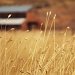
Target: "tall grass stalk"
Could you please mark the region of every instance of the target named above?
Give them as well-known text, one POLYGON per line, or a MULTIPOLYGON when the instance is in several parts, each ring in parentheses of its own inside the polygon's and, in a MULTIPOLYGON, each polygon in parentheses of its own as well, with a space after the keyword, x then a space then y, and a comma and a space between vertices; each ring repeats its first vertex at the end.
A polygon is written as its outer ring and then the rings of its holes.
POLYGON ((56 31, 55 26, 56 15, 53 16, 53 19, 51 23, 49 31, 47 31, 48 24, 50 20, 50 16, 49 11, 47 15, 45 31, 30 31, 32 32, 28 31, 23 32, 21 31, 6 31, 6 28, 5 31, 0 32, 0 37, 1 35, 0 42, 0 75, 74 75, 75 71, 75 62, 74 64, 75 60, 75 37, 69 34, 68 29, 70 28, 66 28, 66 29, 64 34, 60 32, 62 31, 56 31), (53 31, 52 29, 53 27, 53 31), (15 36, 16 34, 16 38, 15 36))

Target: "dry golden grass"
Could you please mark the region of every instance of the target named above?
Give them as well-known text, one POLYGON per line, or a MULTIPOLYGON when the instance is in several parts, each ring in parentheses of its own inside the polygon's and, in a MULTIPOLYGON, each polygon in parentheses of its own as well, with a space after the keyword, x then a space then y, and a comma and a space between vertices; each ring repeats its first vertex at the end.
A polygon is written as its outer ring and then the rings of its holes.
MULTIPOLYGON (((6 27, 5 26, 5 31, 0 31, 0 75, 75 75, 75 35, 71 35, 71 31, 70 27, 67 27, 65 31, 55 31, 55 21, 56 15, 54 15, 53 19, 50 26, 50 29, 47 31, 48 26, 49 22, 49 17, 51 16, 51 12, 47 12, 47 14, 45 26, 45 30, 43 31, 41 31, 41 27, 39 31, 35 30, 31 31, 20 31, 13 29, 15 28, 10 29, 12 30, 6 31, 6 27), (52 28, 53 26, 53 31, 51 30, 52 28)), ((8 17, 9 18, 10 18, 9 14, 8 17)))
POLYGON ((41 31, 30 31, 32 32, 26 31, 6 31, 8 32, 3 31, 1 32, 0 33, 0 75, 75 75, 75 37, 70 34, 70 33, 66 31, 67 32, 63 31, 56 31, 54 34, 54 31, 49 32, 45 33, 41 31))

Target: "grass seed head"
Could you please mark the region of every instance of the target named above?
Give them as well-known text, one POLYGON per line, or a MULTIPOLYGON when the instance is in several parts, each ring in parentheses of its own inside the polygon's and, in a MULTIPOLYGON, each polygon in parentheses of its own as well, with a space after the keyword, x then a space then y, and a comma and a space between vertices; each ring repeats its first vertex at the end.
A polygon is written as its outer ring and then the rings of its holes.
POLYGON ((67 28, 68 29, 70 29, 69 25, 67 28))
POLYGON ((8 18, 10 18, 12 14, 10 14, 9 13, 8 18))
POLYGON ((47 12, 47 17, 49 14, 49 12, 47 12))
POLYGON ((51 16, 51 11, 49 13, 51 16))
POLYGON ((54 20, 56 17, 56 13, 54 16, 54 20))
POLYGON ((44 31, 40 31, 41 35, 43 32, 44 31))
POLYGON ((9 29, 12 31, 13 31, 16 29, 14 28, 9 29))
POLYGON ((25 38, 25 40, 28 40, 28 38, 25 38))
POLYGON ((29 32, 29 30, 26 31, 29 32))

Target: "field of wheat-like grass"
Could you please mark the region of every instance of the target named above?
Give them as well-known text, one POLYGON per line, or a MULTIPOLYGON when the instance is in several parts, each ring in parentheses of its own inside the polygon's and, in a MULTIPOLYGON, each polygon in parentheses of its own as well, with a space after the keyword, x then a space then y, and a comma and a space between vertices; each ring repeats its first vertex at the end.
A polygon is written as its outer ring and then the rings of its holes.
POLYGON ((0 31, 0 75, 75 75, 75 38, 74 34, 73 37, 70 32, 60 31, 53 32, 55 31, 53 31, 45 33, 42 31, 23 31, 25 32, 21 31, 10 31, 4 32, 6 31, 0 31))

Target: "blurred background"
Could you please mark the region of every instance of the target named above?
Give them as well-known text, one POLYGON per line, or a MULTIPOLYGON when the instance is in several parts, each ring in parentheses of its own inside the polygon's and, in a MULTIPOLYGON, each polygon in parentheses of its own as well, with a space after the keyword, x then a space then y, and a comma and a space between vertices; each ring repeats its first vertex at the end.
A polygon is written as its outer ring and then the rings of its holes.
POLYGON ((10 6, 8 7, 17 5, 20 6, 24 6, 29 5, 27 6, 32 5, 32 9, 35 8, 39 11, 39 15, 42 16, 43 21, 46 17, 46 14, 45 16, 46 12, 51 11, 52 13, 52 18, 55 13, 57 15, 56 20, 56 27, 57 29, 61 29, 67 27, 67 26, 71 27, 71 28, 74 32, 75 28, 75 0, 0 0, 0 7, 5 6, 10 6))

